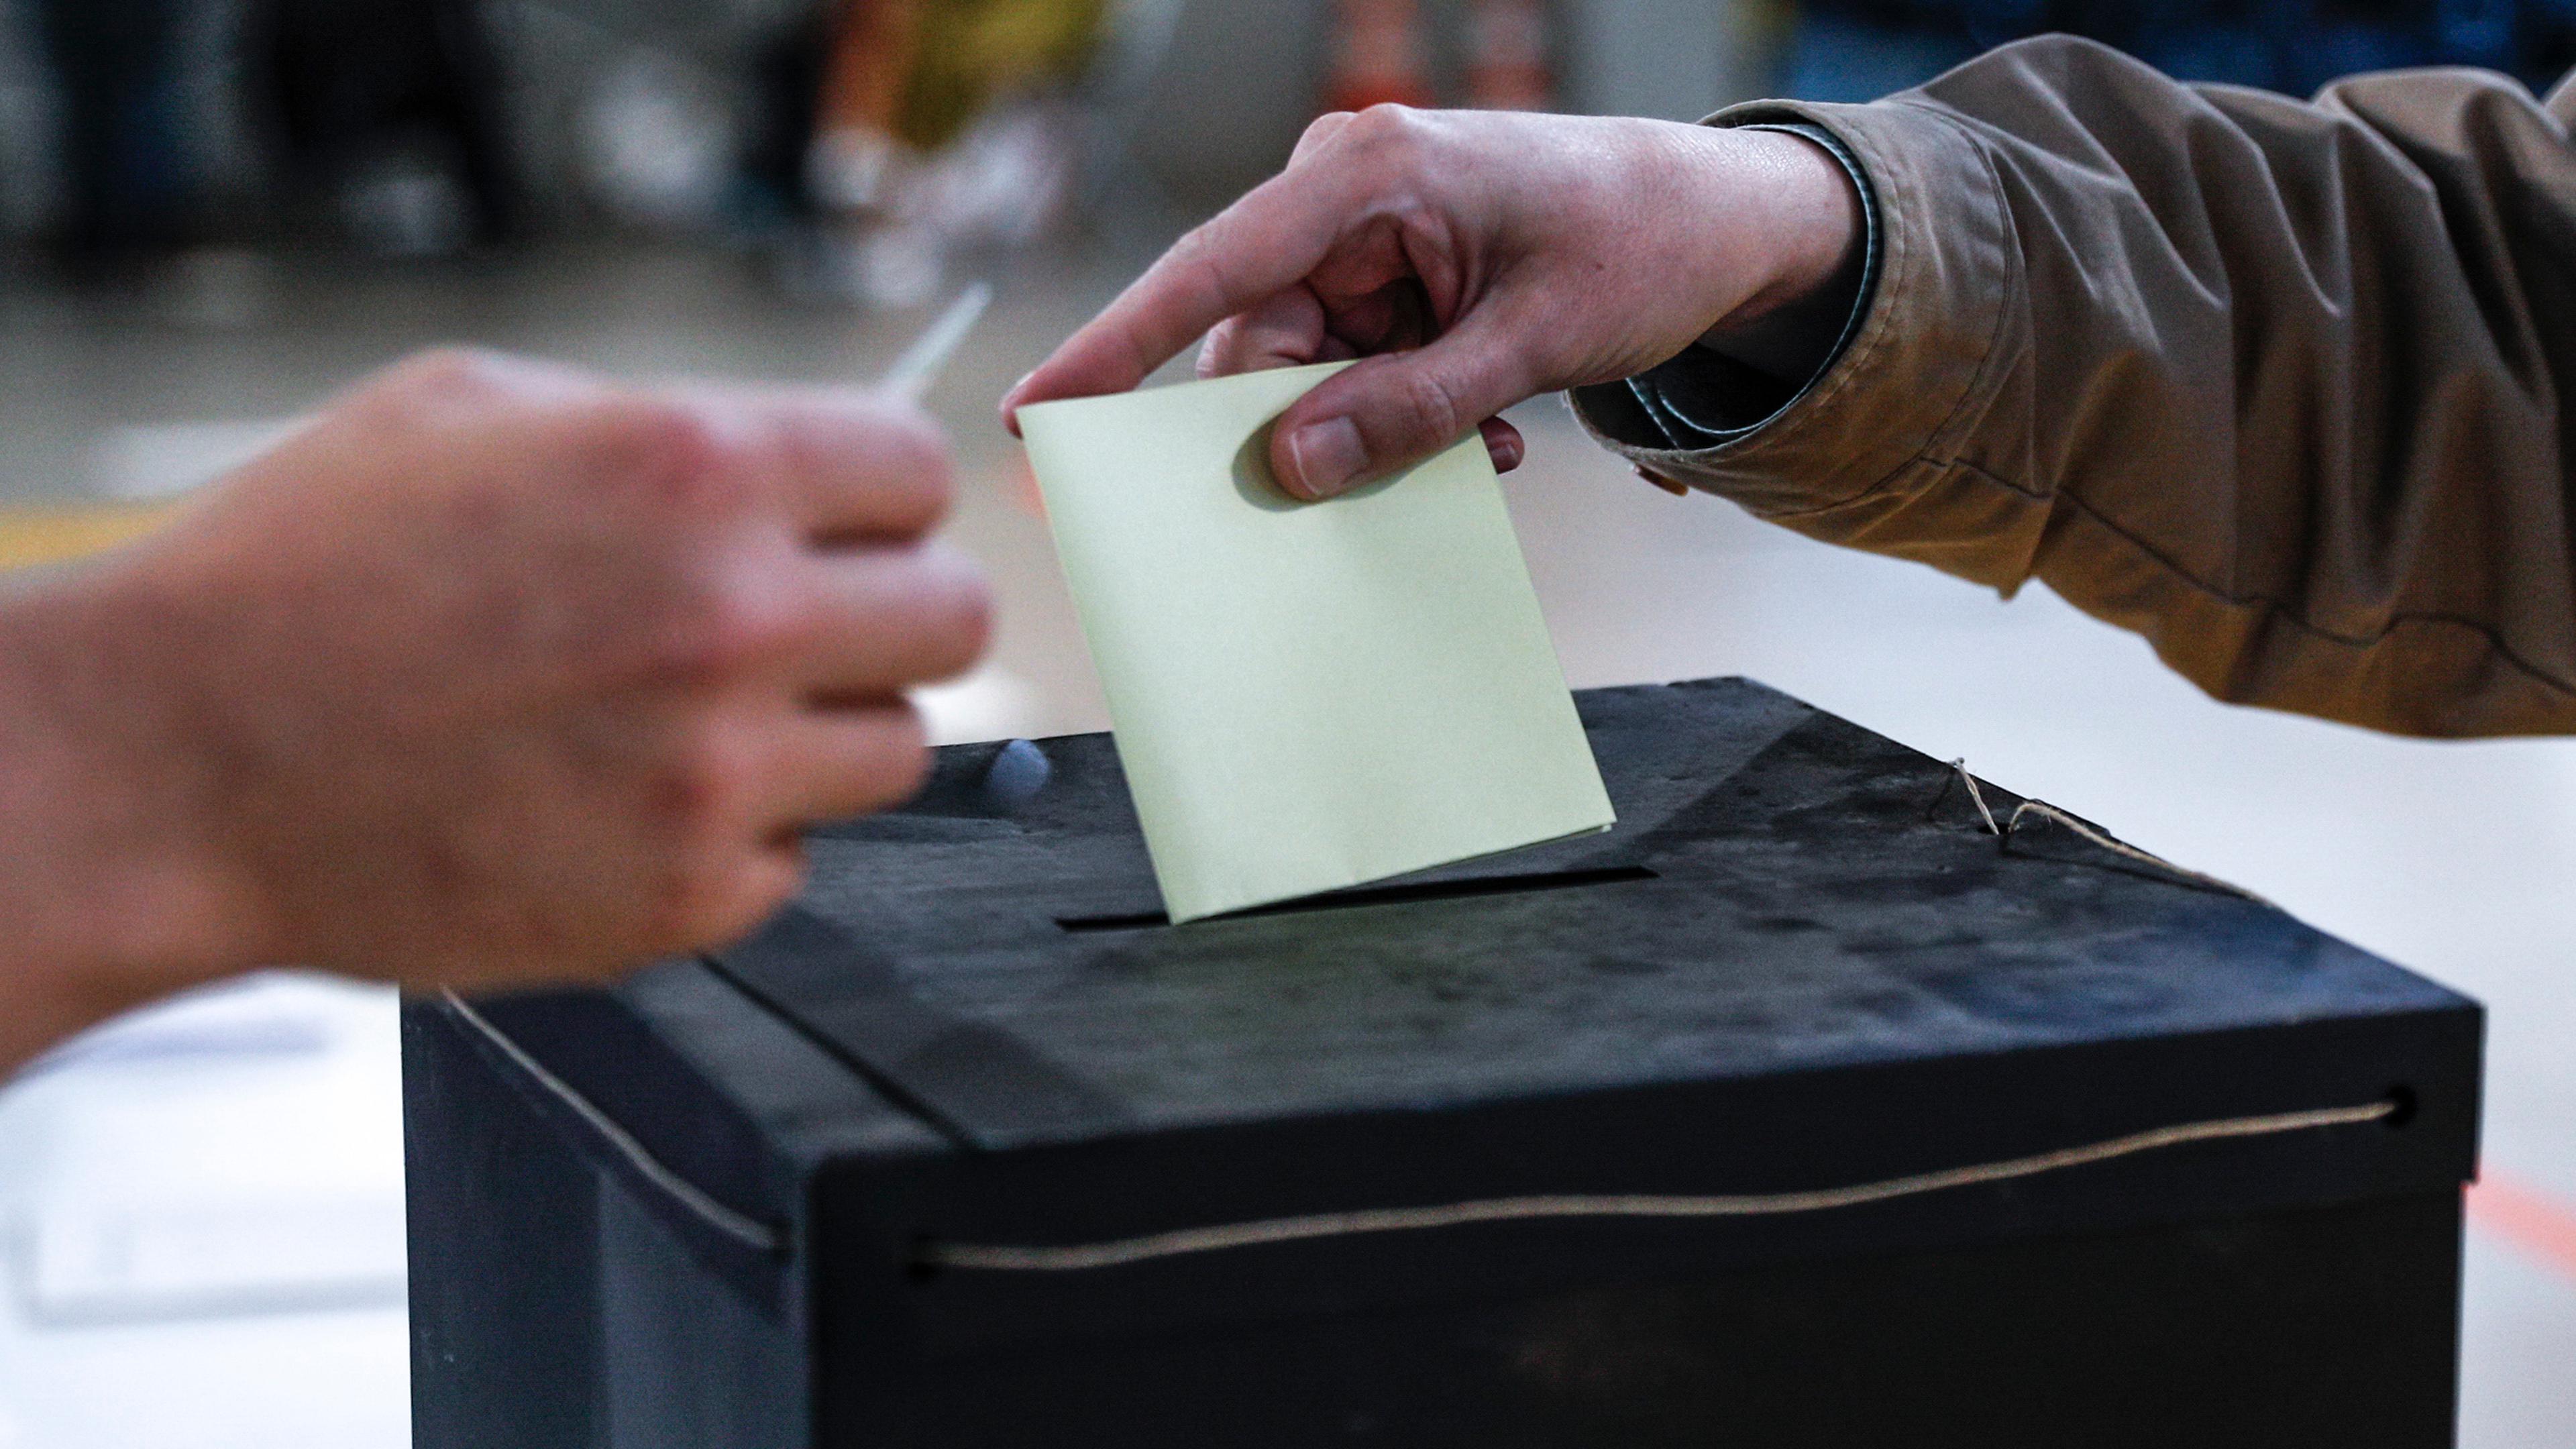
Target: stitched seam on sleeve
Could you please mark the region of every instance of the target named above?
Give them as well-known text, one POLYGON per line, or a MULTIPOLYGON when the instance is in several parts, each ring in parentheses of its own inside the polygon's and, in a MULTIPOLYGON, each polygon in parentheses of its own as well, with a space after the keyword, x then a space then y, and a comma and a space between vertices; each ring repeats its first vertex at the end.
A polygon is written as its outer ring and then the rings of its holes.
POLYGON ((2027 307, 2029 281, 2028 270, 2018 239, 2018 223, 2005 199, 2005 189, 1990 149, 1964 123, 1935 108, 1906 101, 1952 129, 1973 151, 1986 178, 1988 197, 1996 213, 1998 232, 1996 241, 2007 285, 2004 297, 2000 299, 1974 377, 1931 436, 1934 441, 1951 431, 1971 401, 1989 396, 1996 385, 2003 334, 2016 310, 2027 307))
POLYGON ((2350 635, 2316 623, 2289 607, 2284 601, 2263 595, 2238 596, 2201 580, 2145 540, 2078 495, 2062 490, 2052 495, 2035 495, 1970 462, 1954 461, 1944 466, 2028 500, 2062 505, 2084 515, 2180 585, 2230 607, 2255 611, 2322 641, 2365 653, 2385 643, 2400 625, 2422 623, 2446 625, 2478 634, 2498 659, 2549 690, 2576 699, 2576 684, 2557 677, 2552 671, 2522 656, 2486 621, 2434 611, 2392 611, 2383 627, 2369 634, 2350 635))
MULTIPOLYGON (((1986 178, 1987 196, 1998 217, 1998 244, 2007 286, 1981 348, 1976 370, 1944 416, 1927 431, 1923 450, 1910 455, 1853 493, 1805 508, 1764 512, 1772 520, 1804 517, 1855 504, 1879 495, 1897 478, 1918 465, 1944 466, 1928 449, 1953 428, 1972 402, 1989 394, 1995 384, 2001 340, 2016 305, 2026 300, 2027 268, 2017 264, 2016 228, 1990 153, 1972 131, 1938 109, 1909 100, 1892 99, 1878 104, 1907 107, 1947 127, 1972 149, 1986 178)), ((1902 331, 1900 324, 1921 308, 1910 289, 1900 286, 1911 269, 1920 268, 1914 240, 1890 226, 1891 252, 1900 254, 1882 284, 1887 288, 1884 326, 1869 326, 1860 344, 1811 399, 1819 413, 1850 389, 1867 364, 1902 331)), ((1846 144, 1865 157, 1874 150, 1845 137, 1846 144)), ((1708 464, 1722 461, 1726 446, 1704 455, 1708 464)), ((1747 447, 1765 434, 1755 433, 1742 441, 1747 447)), ((1816 121, 1832 130, 1829 120, 1816 121)))

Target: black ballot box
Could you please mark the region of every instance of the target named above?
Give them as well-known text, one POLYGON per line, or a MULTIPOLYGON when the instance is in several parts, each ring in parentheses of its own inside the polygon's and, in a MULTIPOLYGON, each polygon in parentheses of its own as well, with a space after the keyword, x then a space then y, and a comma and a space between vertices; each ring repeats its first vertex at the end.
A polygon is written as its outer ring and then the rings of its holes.
POLYGON ((1621 823, 1613 832, 1232 918, 1167 926, 1108 737, 951 747, 907 810, 817 832, 801 899, 740 948, 655 968, 614 991, 410 1004, 404 1035, 416 1440, 419 1449, 855 1449, 865 1446, 1671 1445, 2436 1446, 2452 1442, 2462 1186, 2474 1167, 2482 1015, 2477 1005, 2071 817, 2017 811, 2018 797, 1759 685, 1718 681, 1578 696, 1621 823))

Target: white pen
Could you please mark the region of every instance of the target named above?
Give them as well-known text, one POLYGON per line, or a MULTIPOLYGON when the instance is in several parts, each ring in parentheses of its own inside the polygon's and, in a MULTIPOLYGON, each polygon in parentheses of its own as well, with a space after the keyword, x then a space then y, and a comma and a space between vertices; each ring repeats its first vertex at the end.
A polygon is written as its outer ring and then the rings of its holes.
POLYGON ((908 402, 919 402, 954 355, 990 303, 994 291, 988 282, 978 281, 966 288, 884 373, 877 387, 908 402))

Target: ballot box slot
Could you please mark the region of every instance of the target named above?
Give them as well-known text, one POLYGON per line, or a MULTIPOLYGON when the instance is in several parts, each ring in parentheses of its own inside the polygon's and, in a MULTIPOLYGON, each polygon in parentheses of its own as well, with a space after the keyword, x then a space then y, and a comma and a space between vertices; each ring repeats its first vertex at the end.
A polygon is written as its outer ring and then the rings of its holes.
MULTIPOLYGON (((1232 919, 1316 912, 1397 903, 1534 893, 1658 879, 1655 870, 1634 864, 1615 866, 1419 882, 1343 890, 1238 912, 1218 919, 1232 919)), ((1170 923, 1164 911, 1144 913, 1058 917, 1055 924, 1070 933, 1129 931, 1169 927, 1170 923)))

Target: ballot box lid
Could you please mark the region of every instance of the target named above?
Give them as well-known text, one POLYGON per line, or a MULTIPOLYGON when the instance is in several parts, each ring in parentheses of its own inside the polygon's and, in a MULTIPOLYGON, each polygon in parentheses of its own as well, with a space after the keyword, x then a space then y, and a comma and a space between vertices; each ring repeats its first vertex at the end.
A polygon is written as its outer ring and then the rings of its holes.
MULTIPOLYGON (((777 1239, 729 1268, 901 1304, 910 1330, 958 1344, 1247 1311, 1340 1311, 1391 1298, 1667 1272, 1754 1257, 1860 1251, 2271 1211, 2458 1185, 2473 1160, 2480 1024, 2477 1006, 2241 893, 2127 850, 2090 821, 2015 813, 2021 798, 1763 686, 1724 679, 1577 696, 1620 822, 1614 831, 1268 911, 1167 926, 1109 736, 943 748, 925 793, 906 809, 816 832, 804 894, 754 938, 575 1010, 540 1000, 489 1006, 515 1056, 617 1124, 608 1165, 643 1158, 777 1239)), ((733 1249, 684 1201, 670 1215, 720 1269, 733 1249)))

